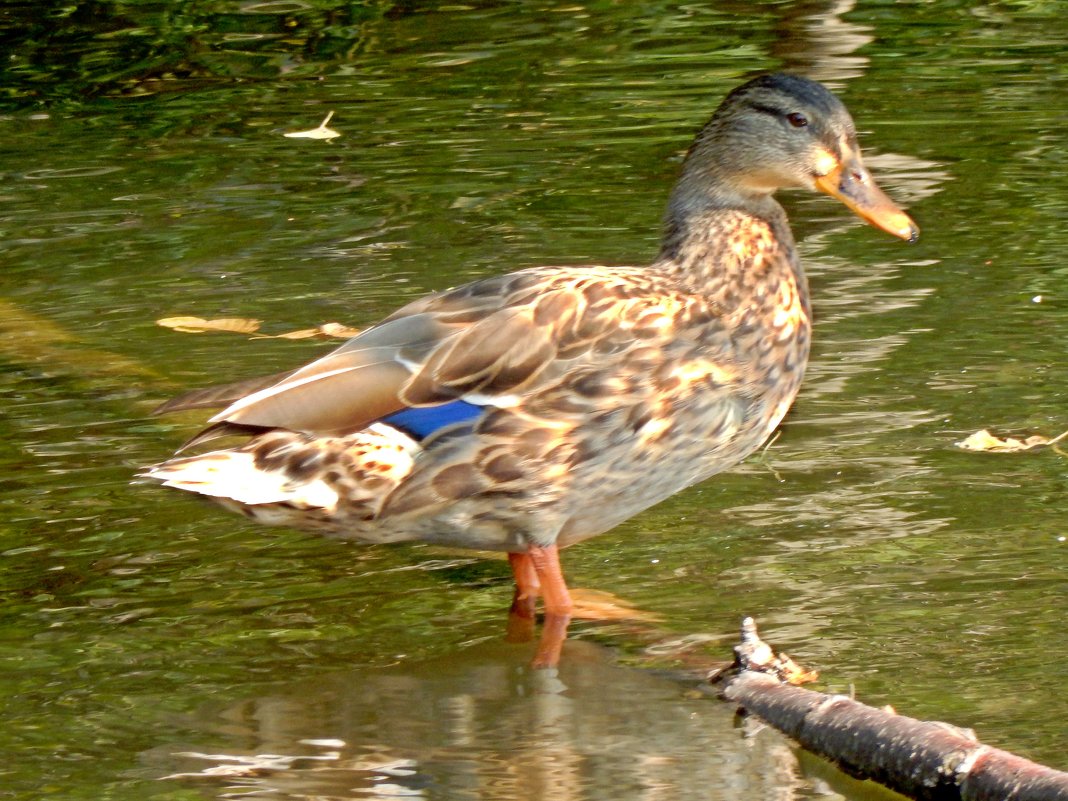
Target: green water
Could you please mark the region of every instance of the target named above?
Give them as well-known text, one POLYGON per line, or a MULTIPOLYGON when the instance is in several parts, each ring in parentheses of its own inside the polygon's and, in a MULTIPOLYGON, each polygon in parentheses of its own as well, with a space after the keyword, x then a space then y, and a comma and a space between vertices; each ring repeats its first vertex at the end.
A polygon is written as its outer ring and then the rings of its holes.
POLYGON ((1052 436, 1068 429, 1068 267, 1068 32, 1058 3, 570 3, 338 4, 285 0, 257 3, 9 5, 1 18, 7 49, 0 71, 0 386, 5 398, 0 426, 0 722, 0 798, 177 799, 210 797, 649 798, 869 797, 869 791, 804 760, 768 731, 746 740, 723 708, 670 682, 613 665, 603 642, 628 654, 641 648, 625 629, 577 624, 558 680, 525 669, 529 649, 499 643, 511 585, 504 561, 424 548, 359 548, 254 525, 178 494, 129 482, 137 467, 166 458, 202 418, 152 419, 151 406, 182 389, 284 369, 322 352, 325 343, 172 332, 154 324, 164 316, 251 317, 273 334, 335 321, 365 327, 411 297, 476 277, 541 263, 647 262, 656 251, 662 205, 690 138, 727 90, 757 71, 788 67, 832 83, 854 113, 874 171, 924 230, 911 248, 861 224, 829 199, 791 194, 786 199, 813 285, 817 343, 804 391, 770 452, 565 554, 571 584, 607 591, 661 617, 663 634, 723 654, 742 614, 757 615, 768 638, 823 672, 823 686, 914 715, 974 726, 985 740, 1068 770, 1068 524, 1068 458, 1052 449, 1013 455, 963 453, 952 444, 976 429, 1052 436), (175 778, 216 764, 181 753, 304 756, 226 778, 175 778), (331 109, 334 141, 283 138, 282 133, 314 128, 331 109))

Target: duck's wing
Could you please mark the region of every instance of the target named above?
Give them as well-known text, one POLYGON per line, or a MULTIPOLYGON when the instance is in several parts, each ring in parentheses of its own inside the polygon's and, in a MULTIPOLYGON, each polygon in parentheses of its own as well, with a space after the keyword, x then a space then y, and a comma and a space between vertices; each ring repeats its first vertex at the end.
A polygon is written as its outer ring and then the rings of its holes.
MULTIPOLYGON (((210 420, 216 432, 278 428, 321 434, 349 433, 403 410, 443 406, 460 400, 477 405, 512 405, 555 360, 571 358, 594 343, 622 319, 618 305, 642 297, 649 289, 645 272, 620 268, 566 269, 538 268, 480 281, 414 302, 329 354, 265 387, 251 383, 257 389, 234 402, 210 420)), ((216 390, 213 398, 224 397, 238 385, 216 390)))

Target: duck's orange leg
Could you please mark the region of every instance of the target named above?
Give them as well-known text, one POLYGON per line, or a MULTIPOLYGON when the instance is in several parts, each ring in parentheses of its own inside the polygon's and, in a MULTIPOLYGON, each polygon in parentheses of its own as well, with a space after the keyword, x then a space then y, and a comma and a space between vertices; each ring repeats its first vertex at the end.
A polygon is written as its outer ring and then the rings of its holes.
POLYGON ((527 642, 533 638, 537 600, 540 592, 540 584, 536 570, 529 553, 509 553, 508 556, 515 581, 515 590, 509 614, 506 638, 507 642, 527 642))
POLYGON ((526 553, 508 553, 516 585, 509 616, 506 639, 511 642, 528 642, 533 636, 537 598, 540 593, 544 599, 545 617, 542 635, 532 664, 536 668, 549 668, 557 665, 570 620, 573 603, 560 568, 558 547, 554 545, 546 548, 532 546, 526 553))
POLYGON ((560 567, 558 546, 554 545, 544 548, 532 546, 527 553, 541 587, 545 610, 545 620, 542 635, 532 665, 536 668, 549 668, 557 665, 570 620, 573 604, 560 567))

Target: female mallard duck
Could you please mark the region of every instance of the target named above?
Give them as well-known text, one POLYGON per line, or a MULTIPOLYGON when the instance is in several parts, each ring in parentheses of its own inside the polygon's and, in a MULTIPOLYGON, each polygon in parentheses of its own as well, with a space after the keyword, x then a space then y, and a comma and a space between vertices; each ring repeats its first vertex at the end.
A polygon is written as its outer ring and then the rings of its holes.
POLYGON ((871 224, 911 242, 919 229, 876 185, 862 163, 853 122, 843 104, 820 84, 797 76, 775 74, 754 79, 730 93, 691 146, 669 201, 661 253, 651 267, 537 267, 479 281, 414 301, 322 358, 288 374, 190 394, 167 404, 159 411, 227 405, 191 444, 228 434, 248 437, 243 445, 165 461, 146 472, 166 485, 208 496, 260 522, 321 530, 332 535, 375 543, 414 541, 508 552, 516 583, 513 615, 532 621, 537 594, 543 597, 547 621, 535 664, 555 665, 573 606, 558 562, 558 549, 601 533, 678 491, 736 464, 759 447, 780 422, 798 391, 809 353, 810 311, 807 286, 784 211, 772 195, 779 188, 799 186, 829 193, 871 224))

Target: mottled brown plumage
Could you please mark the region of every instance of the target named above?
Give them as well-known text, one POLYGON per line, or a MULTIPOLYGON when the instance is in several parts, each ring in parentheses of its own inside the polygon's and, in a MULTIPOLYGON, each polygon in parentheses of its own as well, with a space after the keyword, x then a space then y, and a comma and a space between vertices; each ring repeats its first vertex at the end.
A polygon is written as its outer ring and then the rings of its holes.
MULTIPOLYGON (((915 225, 877 188, 862 165, 851 118, 839 101, 818 83, 775 74, 751 81, 730 94, 693 144, 670 200, 661 254, 650 267, 539 267, 483 280, 413 302, 325 357, 265 384, 252 382, 195 393, 166 405, 166 410, 230 403, 194 442, 236 432, 250 437, 244 445, 170 460, 147 471, 167 485, 204 494, 263 522, 305 527, 368 542, 420 541, 511 552, 518 584, 516 610, 529 616, 539 580, 556 636, 562 634, 570 604, 556 560, 556 549, 601 533, 655 503, 740 461, 759 446, 780 422, 798 392, 809 350, 811 312, 806 284, 785 214, 771 194, 780 187, 802 186, 830 193, 873 224, 907 240, 916 237, 915 225), (411 423, 414 408, 432 422, 411 423)), ((559 642, 544 644, 538 661, 554 663, 559 642)))

